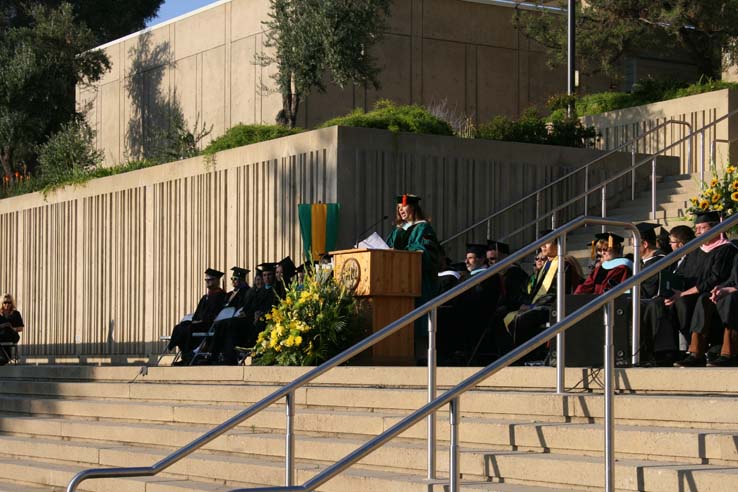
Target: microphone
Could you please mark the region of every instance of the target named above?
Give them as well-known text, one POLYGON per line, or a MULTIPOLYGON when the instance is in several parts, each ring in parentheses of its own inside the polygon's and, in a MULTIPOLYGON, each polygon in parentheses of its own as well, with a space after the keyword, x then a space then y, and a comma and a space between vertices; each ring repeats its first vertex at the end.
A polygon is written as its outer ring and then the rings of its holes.
POLYGON ((388 214, 381 217, 381 218, 371 225, 365 230, 359 234, 356 238, 355 244, 354 248, 358 247, 359 240, 372 230, 379 224, 383 221, 388 219, 389 218, 388 214))

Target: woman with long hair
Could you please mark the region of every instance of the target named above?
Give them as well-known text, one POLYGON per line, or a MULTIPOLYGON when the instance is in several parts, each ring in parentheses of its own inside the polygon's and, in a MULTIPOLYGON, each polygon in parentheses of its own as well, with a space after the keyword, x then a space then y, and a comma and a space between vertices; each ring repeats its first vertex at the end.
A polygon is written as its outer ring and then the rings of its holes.
MULTIPOLYGON (((20 338, 19 333, 24 329, 24 323, 20 312, 17 310, 15 300, 11 294, 7 293, 3 295, 2 306, 0 309, 0 342, 9 342, 17 344, 20 338)), ((0 365, 6 365, 9 360, 8 355, 5 350, 0 350, 0 365)))

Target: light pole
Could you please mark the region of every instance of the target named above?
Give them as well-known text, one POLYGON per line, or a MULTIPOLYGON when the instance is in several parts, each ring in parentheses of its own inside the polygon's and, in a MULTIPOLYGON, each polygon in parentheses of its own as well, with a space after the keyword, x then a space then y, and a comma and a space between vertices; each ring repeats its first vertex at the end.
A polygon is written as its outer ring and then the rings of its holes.
MULTIPOLYGON (((567 58, 568 63, 567 64, 568 71, 567 82, 567 94, 570 96, 574 95, 576 89, 575 86, 575 0, 568 0, 567 17, 568 24, 567 33, 567 45, 568 49, 567 58)), ((568 105, 568 116, 573 116, 574 108, 573 102, 571 100, 568 105)))

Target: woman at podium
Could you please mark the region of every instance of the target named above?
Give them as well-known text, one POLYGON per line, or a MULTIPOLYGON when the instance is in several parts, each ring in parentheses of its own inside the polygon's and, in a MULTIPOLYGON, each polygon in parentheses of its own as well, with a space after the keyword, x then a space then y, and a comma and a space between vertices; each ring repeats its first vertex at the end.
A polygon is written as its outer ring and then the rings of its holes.
POLYGON ((443 255, 442 248, 430 223, 426 218, 419 204, 420 197, 410 194, 404 194, 397 197, 396 216, 395 220, 396 226, 385 241, 392 249, 422 252, 422 277, 421 296, 418 305, 438 295, 438 273, 443 255))

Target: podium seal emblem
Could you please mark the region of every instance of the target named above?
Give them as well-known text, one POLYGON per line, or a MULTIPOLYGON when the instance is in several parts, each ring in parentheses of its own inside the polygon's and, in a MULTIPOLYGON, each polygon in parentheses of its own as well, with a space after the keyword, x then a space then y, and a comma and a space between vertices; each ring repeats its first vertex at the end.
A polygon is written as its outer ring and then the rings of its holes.
POLYGON ((341 271, 340 278, 341 283, 347 290, 353 291, 357 288, 361 277, 361 270, 358 261, 354 258, 349 258, 344 264, 341 271))

